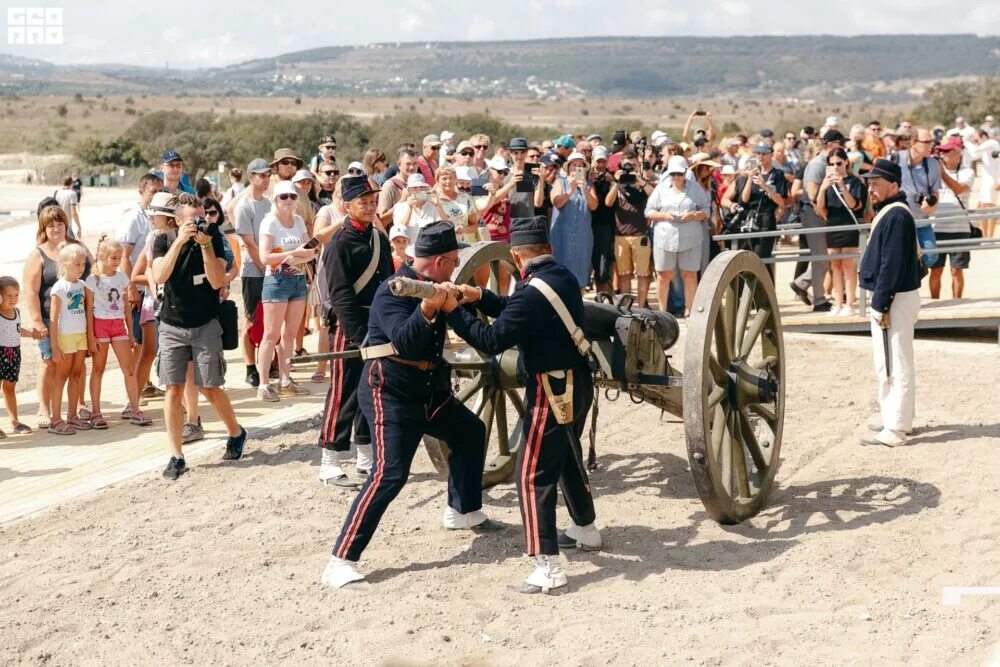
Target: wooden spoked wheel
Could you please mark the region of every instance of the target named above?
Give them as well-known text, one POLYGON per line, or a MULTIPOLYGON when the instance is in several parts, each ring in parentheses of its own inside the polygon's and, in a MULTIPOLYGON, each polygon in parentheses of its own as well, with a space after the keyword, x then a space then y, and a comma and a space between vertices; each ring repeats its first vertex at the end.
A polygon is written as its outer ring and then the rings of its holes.
MULTIPOLYGON (((525 415, 524 388, 518 379, 517 368, 518 354, 516 349, 508 350, 494 358, 479 352, 462 341, 460 345, 446 350, 446 356, 452 364, 456 398, 474 412, 486 426, 485 448, 486 458, 483 480, 484 489, 512 479, 518 450, 523 443, 525 415)), ((507 243, 481 242, 459 250, 460 263, 451 279, 457 284, 478 284, 498 293, 513 286, 517 279, 517 272, 507 243)), ((439 475, 447 477, 449 448, 443 441, 426 435, 422 441, 439 475)))
POLYGON ((687 330, 684 357, 683 413, 689 460, 698 493, 711 518, 721 523, 738 523, 760 512, 772 488, 779 461, 785 402, 785 362, 781 324, 774 287, 765 265, 755 254, 745 251, 728 251, 719 255, 707 268, 696 293, 687 330))

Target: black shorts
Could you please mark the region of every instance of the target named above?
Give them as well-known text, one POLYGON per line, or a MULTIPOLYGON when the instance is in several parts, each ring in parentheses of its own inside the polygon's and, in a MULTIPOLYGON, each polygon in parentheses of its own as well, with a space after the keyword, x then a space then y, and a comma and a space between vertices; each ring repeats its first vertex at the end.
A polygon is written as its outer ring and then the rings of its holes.
POLYGON ((21 351, 20 347, 4 347, 0 346, 0 380, 6 381, 15 384, 18 382, 21 362, 21 351))
POLYGON ((257 306, 261 302, 264 279, 263 277, 241 277, 241 284, 245 318, 249 321, 253 320, 257 306))
MULTIPOLYGON (((969 251, 959 252, 947 252, 947 246, 939 246, 937 254, 937 259, 927 266, 931 269, 944 268, 947 256, 950 265, 952 269, 969 269, 971 255, 969 251)), ((971 238, 971 232, 935 232, 935 239, 938 241, 967 239, 971 238)))

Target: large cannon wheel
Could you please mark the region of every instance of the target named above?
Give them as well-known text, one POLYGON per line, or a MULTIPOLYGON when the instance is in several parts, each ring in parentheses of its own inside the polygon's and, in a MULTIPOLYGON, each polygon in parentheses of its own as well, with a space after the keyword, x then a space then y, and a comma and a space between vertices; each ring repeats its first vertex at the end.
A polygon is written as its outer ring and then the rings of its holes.
POLYGON ((738 523, 758 513, 766 502, 778 468, 785 404, 785 361, 780 316, 773 284, 765 266, 755 254, 745 251, 727 251, 718 256, 706 269, 697 291, 688 324, 684 358, 683 413, 689 460, 698 493, 711 518, 723 524, 738 523))
MULTIPOLYGON (((455 395, 460 402, 467 405, 486 425, 485 451, 487 456, 482 485, 486 488, 510 480, 513 475, 517 453, 524 440, 523 430, 525 414, 524 391, 517 378, 517 350, 508 350, 495 358, 485 355, 463 343, 462 347, 446 350, 446 355, 454 364, 455 395)), ((477 284, 477 276, 491 290, 499 293, 502 285, 510 288, 516 280, 517 272, 507 243, 481 242, 459 251, 460 262, 451 279, 457 284, 477 284)), ((446 478, 448 471, 447 459, 449 453, 446 443, 436 438, 426 435, 423 440, 428 455, 440 475, 446 478)))

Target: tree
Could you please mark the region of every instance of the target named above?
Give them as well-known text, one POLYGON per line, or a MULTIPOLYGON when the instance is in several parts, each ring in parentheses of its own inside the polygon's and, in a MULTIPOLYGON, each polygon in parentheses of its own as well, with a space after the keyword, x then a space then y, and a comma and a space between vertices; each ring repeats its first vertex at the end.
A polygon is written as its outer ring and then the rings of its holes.
POLYGON ((68 114, 68 109, 65 104, 61 104, 54 108, 58 116, 62 117, 66 117, 68 114))

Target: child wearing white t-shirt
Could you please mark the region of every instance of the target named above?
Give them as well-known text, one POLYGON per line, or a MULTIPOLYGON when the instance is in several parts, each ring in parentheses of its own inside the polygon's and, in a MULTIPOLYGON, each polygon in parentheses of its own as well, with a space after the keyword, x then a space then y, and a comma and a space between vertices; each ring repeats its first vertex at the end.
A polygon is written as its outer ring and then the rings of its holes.
MULTIPOLYGON (((0 384, 12 429, 15 434, 24 434, 31 433, 32 429, 19 421, 16 398, 16 385, 18 381, 21 361, 20 338, 41 339, 43 332, 22 328, 19 310, 17 306, 20 288, 17 280, 9 276, 0 276, 0 384)), ((6 434, 0 429, 0 439, 6 438, 6 434)))
POLYGON ((87 259, 86 249, 77 243, 68 243, 60 250, 58 272, 59 278, 51 289, 50 322, 49 336, 54 343, 51 356, 55 366, 55 383, 50 392, 50 410, 51 420, 48 432, 57 435, 73 435, 78 430, 88 430, 92 428, 89 422, 78 417, 77 408, 80 403, 80 380, 88 348, 88 332, 86 308, 86 286, 80 279, 84 272, 87 259), (61 418, 62 397, 68 381, 68 405, 66 421, 61 418))
POLYGON ((101 393, 103 376, 106 366, 109 346, 114 350, 124 381, 130 409, 130 421, 133 425, 146 426, 152 422, 139 409, 139 396, 132 350, 132 306, 124 296, 131 280, 125 274, 117 270, 123 254, 123 247, 119 242, 104 235, 98 242, 96 263, 86 282, 87 293, 88 345, 94 362, 90 382, 92 409, 91 426, 96 429, 107 429, 108 423, 101 411, 101 393))

